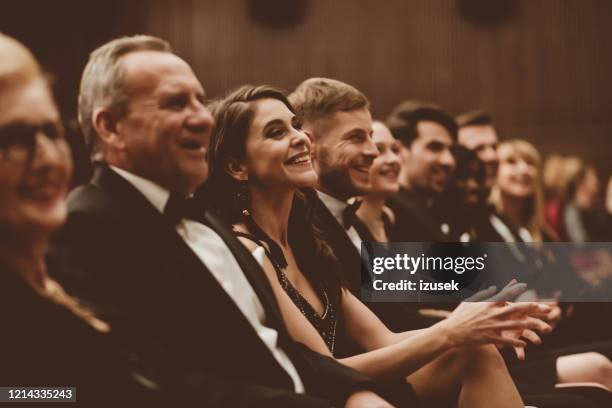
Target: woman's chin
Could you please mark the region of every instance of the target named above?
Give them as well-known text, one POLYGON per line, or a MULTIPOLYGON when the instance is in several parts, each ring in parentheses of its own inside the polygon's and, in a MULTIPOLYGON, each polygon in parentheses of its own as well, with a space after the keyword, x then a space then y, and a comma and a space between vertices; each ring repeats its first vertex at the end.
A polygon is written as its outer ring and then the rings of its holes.
POLYGON ((292 183, 296 188, 303 188, 316 187, 318 181, 318 177, 314 171, 293 178, 292 183))
POLYGON ((379 196, 390 197, 396 194, 399 190, 399 183, 382 183, 380 184, 374 184, 371 188, 368 194, 373 195, 379 196))
POLYGON ((532 196, 533 195, 533 191, 532 189, 524 188, 514 188, 508 190, 507 193, 508 196, 513 197, 517 199, 526 199, 532 196))
POLYGON ((25 222, 29 225, 31 229, 37 229, 43 231, 52 231, 62 226, 66 220, 67 214, 67 206, 62 202, 55 206, 44 208, 38 208, 35 206, 32 208, 28 208, 24 214, 25 222))

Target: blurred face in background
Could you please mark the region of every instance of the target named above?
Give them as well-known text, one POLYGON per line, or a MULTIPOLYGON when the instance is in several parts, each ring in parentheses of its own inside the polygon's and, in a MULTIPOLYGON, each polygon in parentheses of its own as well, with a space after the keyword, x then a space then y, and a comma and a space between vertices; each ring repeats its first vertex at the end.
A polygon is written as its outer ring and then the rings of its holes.
POLYGON ((451 150, 454 141, 446 128, 437 122, 429 121, 419 121, 417 125, 418 137, 412 141, 411 146, 402 146, 402 167, 403 179, 407 178, 410 188, 430 194, 438 194, 443 192, 446 188, 456 165, 451 150))
POLYGON ((600 181, 596 171, 593 167, 588 167, 582 179, 577 186, 576 193, 576 199, 580 208, 591 209, 596 207, 601 188, 600 181))
POLYGON ((463 165, 461 171, 456 173, 455 183, 454 187, 459 193, 462 203, 467 206, 474 206, 484 204, 486 203, 487 194, 487 190, 484 186, 485 178, 485 169, 484 164, 477 159, 471 160, 463 165))
POLYGON ((504 145, 499 152, 499 166, 497 180, 498 186, 502 194, 516 198, 527 198, 535 194, 538 180, 538 161, 536 157, 525 152, 522 152, 510 145, 504 145))
POLYGON ((44 79, 36 78, 0 96, 0 224, 2 228, 17 234, 47 232, 59 226, 64 222, 66 215, 65 197, 67 193, 72 172, 72 164, 68 145, 64 137, 59 115, 44 79))
POLYGON ((493 126, 489 125, 474 125, 460 128, 458 134, 458 143, 475 152, 479 159, 485 164, 486 172, 486 177, 485 184, 489 191, 495 182, 499 159, 497 151, 498 139, 497 135, 493 126))
POLYGON ((380 122, 374 122, 372 128, 373 129, 372 140, 379 151, 379 156, 374 160, 370 169, 370 173, 371 189, 370 194, 381 195, 388 197, 396 193, 399 189, 398 177, 401 167, 401 163, 400 154, 401 146, 400 142, 393 137, 390 131, 385 125, 380 122))

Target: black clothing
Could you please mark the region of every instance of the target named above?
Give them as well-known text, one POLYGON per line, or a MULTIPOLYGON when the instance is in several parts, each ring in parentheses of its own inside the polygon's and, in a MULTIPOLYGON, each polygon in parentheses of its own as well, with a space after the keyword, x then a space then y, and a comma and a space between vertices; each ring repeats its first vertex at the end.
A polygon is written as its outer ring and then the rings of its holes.
MULTIPOLYGON (((70 310, 39 295, 12 269, 0 264, 0 317, 4 327, 0 342, 1 357, 0 382, 3 386, 69 386, 76 387, 77 406, 107 406, 119 400, 130 406, 165 406, 170 400, 163 390, 161 380, 140 369, 146 368, 133 359, 128 350, 122 348, 114 341, 112 334, 99 332, 70 310), (146 379, 143 383, 138 379, 146 379)), ((180 402, 185 395, 177 392, 175 400, 180 402)))
POLYGON ((336 341, 336 335, 338 327, 338 313, 340 300, 338 295, 315 283, 311 282, 316 291, 319 298, 324 306, 324 311, 322 315, 319 315, 312 306, 295 287, 286 276, 278 262, 272 255, 268 248, 254 235, 236 232, 238 236, 244 237, 253 241, 264 248, 267 256, 275 270, 279 282, 282 288, 293 302, 314 327, 321 336, 331 353, 334 354, 336 341))
POLYGON ((370 388, 369 382, 363 375, 292 341, 283 323, 274 295, 265 275, 251 254, 237 239, 231 230, 209 215, 203 213, 200 218, 220 236, 229 248, 257 295, 265 311, 266 325, 278 331, 278 343, 296 367, 309 396, 295 394, 293 381, 273 356, 239 308, 164 216, 132 185, 105 165, 97 167, 91 184, 77 188, 70 196, 68 221, 55 241, 54 252, 60 261, 61 273, 57 279, 73 293, 86 302, 122 336, 122 340, 136 349, 143 339, 153 339, 195 388, 201 391, 204 405, 212 407, 282 407, 291 406, 312 407, 342 405, 348 396, 357 390, 370 388))
POLYGON ((422 196, 416 193, 401 187, 397 194, 389 199, 387 204, 395 214, 395 223, 391 231, 390 241, 395 242, 445 242, 449 240, 449 233, 443 233, 442 226, 445 223, 440 214, 437 214, 436 208, 432 206, 428 206, 422 196))
MULTIPOLYGON (((374 237, 372 233, 365 224, 359 217, 355 216, 352 225, 356 230, 363 241, 370 242, 377 242, 374 237)), ((389 217, 384 211, 381 216, 385 233, 389 238, 391 233, 393 226, 389 217)))
POLYGON ((315 228, 330 246, 334 254, 341 266, 342 273, 346 286, 357 296, 359 296, 362 284, 366 284, 370 282, 370 277, 362 266, 360 253, 348 236, 345 227, 339 224, 336 219, 323 202, 317 196, 312 197, 313 215, 313 223, 315 228))
MULTIPOLYGON (((341 312, 340 297, 336 294, 330 301, 330 296, 334 292, 318 285, 312 285, 317 289, 317 293, 324 305, 324 313, 320 316, 311 305, 292 284, 284 273, 275 257, 262 242, 269 244, 268 240, 263 241, 251 234, 236 232, 237 235, 251 240, 264 248, 266 255, 274 268, 281 286, 293 302, 314 327, 325 342, 331 353, 337 357, 344 357, 355 353, 349 353, 346 349, 347 340, 344 331, 344 321, 341 312), (339 343, 337 348, 336 343, 339 343)), ((402 378, 382 381, 377 384, 377 391, 390 402, 400 406, 410 405, 414 407, 418 405, 412 386, 402 378)))

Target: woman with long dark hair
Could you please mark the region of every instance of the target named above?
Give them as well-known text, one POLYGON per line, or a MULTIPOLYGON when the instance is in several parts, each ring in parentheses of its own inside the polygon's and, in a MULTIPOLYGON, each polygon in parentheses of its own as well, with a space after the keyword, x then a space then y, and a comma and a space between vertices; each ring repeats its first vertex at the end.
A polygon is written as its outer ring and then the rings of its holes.
POLYGON ((299 118, 282 92, 269 86, 244 86, 212 106, 216 127, 212 136, 209 155, 210 177, 205 188, 211 210, 233 226, 237 234, 259 260, 267 274, 290 332, 294 339, 321 353, 339 358, 341 362, 379 379, 408 380, 414 387, 418 396, 429 403, 444 401, 458 402, 460 406, 522 406, 521 399, 494 344, 506 344, 521 347, 526 343, 504 329, 517 331, 537 342, 537 335, 531 330, 549 330, 548 325, 527 315, 544 307, 534 304, 503 306, 493 303, 462 304, 445 320, 427 329, 411 332, 393 333, 364 305, 344 287, 341 278, 335 273, 339 269, 336 259, 309 220, 308 196, 317 179, 311 160, 311 139, 301 130, 299 118), (348 355, 348 341, 363 350, 362 354, 348 355))

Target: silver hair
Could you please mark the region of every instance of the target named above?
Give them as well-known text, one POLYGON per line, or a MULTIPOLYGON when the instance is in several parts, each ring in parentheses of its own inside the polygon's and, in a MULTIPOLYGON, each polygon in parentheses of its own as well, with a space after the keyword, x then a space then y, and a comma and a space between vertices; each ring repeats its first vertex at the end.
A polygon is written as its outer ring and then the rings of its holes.
POLYGON ((78 100, 78 120, 85 139, 86 144, 90 147, 92 158, 100 158, 102 153, 101 144, 95 129, 92 124, 92 117, 95 110, 102 107, 106 108, 116 117, 120 118, 127 114, 129 103, 129 96, 124 82, 125 76, 125 70, 121 63, 121 58, 127 54, 138 51, 149 51, 172 52, 169 43, 159 38, 146 35, 137 35, 118 38, 104 44, 91 53, 81 79, 78 100))

